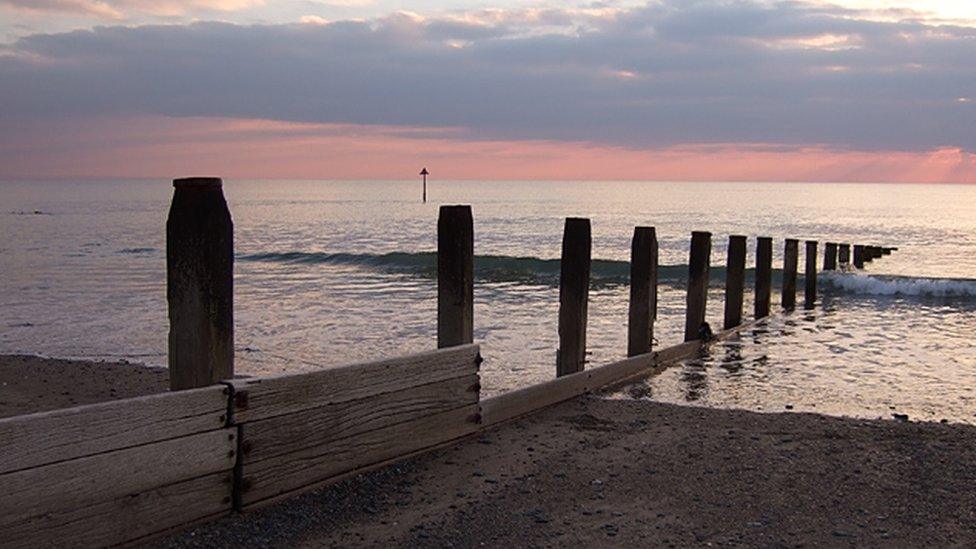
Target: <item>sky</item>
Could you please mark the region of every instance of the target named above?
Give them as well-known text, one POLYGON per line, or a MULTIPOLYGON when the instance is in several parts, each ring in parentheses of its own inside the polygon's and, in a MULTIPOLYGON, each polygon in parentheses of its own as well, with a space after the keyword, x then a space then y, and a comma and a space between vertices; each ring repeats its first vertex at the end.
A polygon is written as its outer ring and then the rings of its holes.
POLYGON ((0 0, 0 178, 129 178, 216 175, 228 178, 407 179, 425 166, 440 179, 592 179, 927 182, 976 183, 976 1, 873 1, 674 0, 574 2, 327 0, 0 0))

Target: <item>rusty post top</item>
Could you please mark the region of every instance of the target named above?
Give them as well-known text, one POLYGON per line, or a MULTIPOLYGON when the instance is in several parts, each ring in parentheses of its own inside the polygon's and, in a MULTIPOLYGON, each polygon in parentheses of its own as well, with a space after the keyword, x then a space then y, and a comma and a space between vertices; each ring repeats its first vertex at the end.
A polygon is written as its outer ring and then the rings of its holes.
POLYGON ((188 178, 173 179, 173 184, 174 188, 222 188, 222 179, 218 177, 190 177, 188 178))

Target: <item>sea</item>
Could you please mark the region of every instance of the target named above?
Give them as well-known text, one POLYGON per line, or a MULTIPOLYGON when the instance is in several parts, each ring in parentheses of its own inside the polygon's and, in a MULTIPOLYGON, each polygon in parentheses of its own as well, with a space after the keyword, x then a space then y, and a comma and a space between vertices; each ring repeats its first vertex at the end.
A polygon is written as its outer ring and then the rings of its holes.
MULTIPOLYGON (((555 377, 559 263, 564 218, 589 217, 593 233, 587 368, 625 358, 630 242, 635 225, 655 226, 660 246, 659 305, 654 344, 660 349, 681 342, 691 231, 712 232, 711 280, 706 319, 717 330, 722 325, 725 259, 729 234, 748 235, 745 317, 751 314, 755 236, 774 238, 773 316, 694 358, 607 396, 769 412, 793 411, 870 418, 907 414, 912 420, 976 423, 976 186, 948 185, 589 181, 429 181, 428 203, 422 203, 420 181, 313 181, 225 180, 224 191, 234 220, 236 369, 243 376, 308 371, 429 350, 436 347, 436 231, 439 205, 471 204, 475 231, 475 340, 482 345, 482 394, 498 394, 555 377), (801 307, 805 239, 842 242, 898 247, 896 252, 867 264, 860 272, 820 273, 818 304, 810 311, 801 307), (799 309, 783 313, 779 297, 784 238, 800 238, 799 309)), ((165 225, 173 188, 169 180, 124 181, 0 181, 0 352, 129 362, 165 367, 167 342, 165 225)))

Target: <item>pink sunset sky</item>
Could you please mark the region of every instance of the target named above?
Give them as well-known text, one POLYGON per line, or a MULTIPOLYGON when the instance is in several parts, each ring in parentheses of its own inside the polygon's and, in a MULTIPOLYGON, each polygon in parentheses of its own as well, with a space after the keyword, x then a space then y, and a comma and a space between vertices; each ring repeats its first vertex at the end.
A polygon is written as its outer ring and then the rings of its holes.
POLYGON ((404 11, 392 3, 231 0, 146 1, 134 0, 0 0, 0 103, 0 178, 172 177, 199 173, 233 178, 400 179, 414 177, 423 164, 441 179, 603 179, 940 182, 976 183, 976 15, 963 4, 910 2, 893 9, 868 2, 676 1, 563 4, 501 2, 491 8, 462 2, 419 2, 417 11, 404 11))

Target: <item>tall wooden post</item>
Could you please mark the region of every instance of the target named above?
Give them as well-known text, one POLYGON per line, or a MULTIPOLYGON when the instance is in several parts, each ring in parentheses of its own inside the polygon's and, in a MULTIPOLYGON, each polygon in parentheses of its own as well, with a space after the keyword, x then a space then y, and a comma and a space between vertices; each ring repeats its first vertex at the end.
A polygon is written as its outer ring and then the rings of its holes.
POLYGON ((654 227, 635 227, 632 241, 630 273, 630 293, 628 335, 628 357, 634 356, 650 352, 653 342, 653 326, 656 318, 657 298, 658 245, 654 227))
POLYGON ((782 295, 782 307, 787 310, 791 310, 795 307, 796 297, 796 288, 798 261, 798 241, 795 239, 786 239, 785 243, 783 264, 782 295))
POLYGON ((816 301, 817 289, 817 267, 818 245, 818 241, 807 240, 805 243, 805 281, 804 306, 808 309, 813 308, 816 301))
POLYGON ((557 377, 584 370, 585 359, 588 293, 591 263, 591 228, 589 219, 579 218, 567 218, 565 222, 561 261, 559 321, 559 348, 557 352, 557 377))
POLYGON ((186 178, 173 180, 174 192, 167 222, 167 294, 169 321, 168 363, 171 390, 181 390, 211 385, 234 376, 233 267, 233 224, 222 190, 222 181, 218 178, 186 178))
POLYGON ((838 256, 839 265, 843 268, 849 266, 850 262, 850 244, 840 244, 839 247, 838 256))
POLYGON ((685 341, 692 341, 700 338, 700 329, 705 320, 706 307, 709 276, 709 268, 711 249, 711 233, 707 232, 695 231, 692 235, 689 264, 689 273, 686 312, 685 341))
POLYGON ((725 293, 724 329, 729 329, 741 324, 743 303, 747 236, 732 235, 729 238, 729 244, 727 253, 725 293))
POLYGON ((860 245, 853 245, 853 259, 854 267, 858 269, 863 269, 864 265, 864 246, 860 245))
POLYGON ((837 269, 837 255, 838 251, 836 243, 829 242, 825 243, 824 268, 823 266, 824 271, 832 271, 837 269))
POLYGON ((438 224, 438 254, 437 258, 438 278, 438 307, 437 322, 438 348, 448 347, 473 343, 473 219, 471 207, 466 205, 440 206, 438 224))
POLYGON ((756 251, 755 287, 754 316, 757 319, 768 316, 770 312, 772 269, 772 238, 768 237, 758 237, 756 251))

